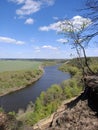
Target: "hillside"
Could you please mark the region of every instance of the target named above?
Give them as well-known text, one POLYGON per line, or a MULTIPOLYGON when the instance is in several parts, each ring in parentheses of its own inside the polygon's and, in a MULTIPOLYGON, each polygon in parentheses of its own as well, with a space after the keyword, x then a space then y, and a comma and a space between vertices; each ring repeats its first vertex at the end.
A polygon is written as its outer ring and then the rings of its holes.
MULTIPOLYGON (((73 75, 72 79, 60 85, 68 85, 71 87, 66 86, 64 87, 69 89, 66 89, 71 91, 66 91, 68 92, 64 94, 62 93, 61 94, 55 93, 60 96, 57 97, 61 100, 59 101, 62 102, 60 95, 65 95, 71 98, 67 98, 66 99, 60 107, 53 113, 49 114, 43 118, 37 121, 36 125, 32 124, 30 125, 25 122, 27 120, 18 120, 18 122, 14 116, 13 118, 13 111, 11 114, 11 118, 9 115, 2 112, 0 114, 0 130, 98 130, 98 102, 97 104, 98 98, 98 77, 97 73, 95 74, 97 75, 85 75, 85 77, 83 78, 81 78, 81 73, 78 72, 76 68, 75 68, 72 63, 72 67, 70 66, 67 67, 65 63, 60 69, 64 70, 62 71, 68 71, 65 69, 69 69, 70 73, 73 75), (73 87, 75 86, 76 88, 76 85, 74 81, 80 81, 81 79, 82 83, 84 80, 85 90, 78 96, 76 95, 76 90, 78 90, 73 87), (73 89, 70 88, 74 88, 75 90, 75 95, 70 97, 71 92, 73 92, 73 89), (78 97, 72 98, 75 96, 77 96, 78 97)), ((48 93, 47 94, 41 95, 41 98, 46 95, 45 100, 46 101, 47 97, 51 97, 51 95, 49 96, 48 93)), ((37 112, 41 110, 41 112, 43 115, 45 110, 46 113, 46 108, 42 112, 40 105, 37 112)), ((55 101, 55 97, 57 100, 57 98, 56 94, 54 99, 53 97, 53 101, 55 101)), ((33 118, 35 120, 36 118, 32 115, 30 114, 33 118)), ((96 72, 98 72, 98 68, 97 67, 95 72, 96 72)), ((78 83, 78 87, 80 87, 81 84, 78 83)), ((29 121, 32 121, 32 118, 29 118, 29 121)), ((59 87, 62 88, 60 86, 56 86, 58 89, 59 87)), ((44 100, 41 100, 42 104, 44 100)), ((50 93, 50 95, 52 91, 49 91, 50 93)), ((46 103, 45 101, 45 107, 46 107, 46 103)), ((55 90, 52 88, 49 89, 51 90, 51 89, 55 90)), ((56 104, 59 102, 55 102, 56 104)), ((63 92, 64 91, 59 91, 62 92, 63 92)), ((43 109, 44 107, 44 106, 42 107, 43 109)), ((39 117, 39 112, 38 115, 39 117)))
POLYGON ((83 93, 74 100, 70 101, 72 102, 65 103, 63 110, 59 112, 56 112, 51 120, 51 121, 44 125, 41 124, 36 130, 68 130, 98 130, 98 102, 97 104, 98 98, 98 76, 93 76, 91 77, 87 77, 86 82, 87 87, 83 93))
POLYGON ((20 127, 22 123, 23 122, 20 122, 10 116, 10 117, 4 114, 0 114, 0 130, 12 130, 13 127, 13 130, 48 130, 98 130, 98 102, 97 104, 98 98, 98 84, 93 84, 96 83, 98 82, 98 76, 94 77, 96 78, 93 77, 94 82, 90 78, 86 79, 88 83, 87 89, 79 96, 73 100, 64 104, 62 109, 61 107, 59 110, 60 111, 55 112, 52 116, 51 120, 49 122, 49 119, 44 119, 44 126, 43 124, 43 120, 41 124, 41 121, 36 124, 37 127, 32 127, 24 126, 20 127), (90 86, 92 83, 93 85, 93 86, 90 86), (94 89, 93 87, 95 85, 95 87, 94 89), (45 123, 46 121, 46 125, 45 123), (8 123, 5 123, 6 122, 8 123))
POLYGON ((45 129, 50 130, 98 130, 98 118, 96 116, 97 113, 91 109, 89 105, 90 105, 92 104, 88 104, 88 100, 83 98, 83 95, 80 96, 82 97, 79 97, 75 100, 74 101, 69 103, 68 105, 67 103, 67 109, 65 109, 65 110, 62 115, 62 112, 58 117, 54 118, 52 122, 48 128, 45 129))

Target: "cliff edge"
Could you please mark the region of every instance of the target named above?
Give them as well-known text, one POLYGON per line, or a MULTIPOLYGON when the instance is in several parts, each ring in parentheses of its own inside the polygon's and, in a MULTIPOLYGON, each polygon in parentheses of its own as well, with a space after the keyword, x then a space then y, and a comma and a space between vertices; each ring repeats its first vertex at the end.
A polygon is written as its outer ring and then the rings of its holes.
POLYGON ((89 76, 84 79, 86 87, 84 92, 79 96, 73 100, 64 104, 63 103, 63 108, 62 106, 60 111, 60 109, 51 116, 50 118, 46 119, 43 120, 36 124, 33 128, 35 130, 98 130, 98 97, 98 76, 89 76))
MULTIPOLYGON (((21 130, 98 130, 98 76, 89 76, 84 79, 86 87, 83 93, 81 93, 81 95, 68 101, 65 101, 59 109, 49 117, 45 119, 42 120, 36 124, 32 127, 23 126, 21 130)), ((19 122, 17 122, 17 120, 11 117, 7 118, 9 117, 5 114, 0 113, 0 130, 18 130, 19 122), (10 128, 8 127, 11 126, 10 128)))

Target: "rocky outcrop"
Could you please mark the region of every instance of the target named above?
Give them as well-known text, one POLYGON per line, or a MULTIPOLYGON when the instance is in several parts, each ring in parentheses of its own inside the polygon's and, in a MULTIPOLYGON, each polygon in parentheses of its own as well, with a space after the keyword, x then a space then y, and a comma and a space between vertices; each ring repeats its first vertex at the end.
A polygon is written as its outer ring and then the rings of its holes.
POLYGON ((3 113, 5 112, 0 112, 0 130, 17 130, 18 128, 19 123, 15 118, 14 116, 3 113))
POLYGON ((61 106, 62 109, 58 109, 58 111, 53 114, 50 118, 45 118, 47 119, 42 120, 35 125, 36 126, 32 128, 35 130, 98 130, 98 118, 96 116, 96 111, 93 111, 88 105, 88 99, 83 92, 80 96, 73 100, 69 102, 65 102, 65 104, 62 108, 61 106))
POLYGON ((6 114, 5 114, 2 112, 0 112, 0 130, 4 130, 3 129, 5 125, 6 120, 7 122, 7 118, 6 114))
POLYGON ((95 76, 87 76, 85 80, 86 89, 85 90, 77 99, 73 101, 68 104, 65 105, 67 105, 67 109, 65 109, 63 114, 55 118, 54 119, 51 123, 51 125, 46 129, 49 130, 98 130, 98 76, 94 75, 95 76))
POLYGON ((63 109, 59 110, 53 114, 51 120, 47 119, 45 119, 36 124, 37 127, 34 129, 39 130, 98 130, 98 76, 94 76, 96 75, 92 76, 87 76, 85 80, 85 86, 86 84, 85 90, 82 94, 75 99, 69 102, 67 102, 60 108, 64 108, 63 109))
POLYGON ((57 111, 52 114, 52 115, 46 118, 41 120, 36 124, 33 126, 33 129, 36 130, 46 130, 46 128, 48 128, 50 126, 54 119, 58 119, 56 118, 58 117, 64 113, 66 106, 65 104, 71 103, 70 102, 75 100, 76 98, 75 96, 74 98, 63 101, 61 105, 57 110, 57 111))
POLYGON ((47 129, 48 130, 98 130, 98 118, 94 115, 96 115, 96 112, 91 110, 92 109, 88 106, 88 102, 87 100, 83 101, 85 100, 79 100, 79 102, 77 103, 73 102, 71 105, 70 103, 67 109, 66 109, 62 115, 58 116, 59 117, 55 119, 55 117, 51 124, 47 129))

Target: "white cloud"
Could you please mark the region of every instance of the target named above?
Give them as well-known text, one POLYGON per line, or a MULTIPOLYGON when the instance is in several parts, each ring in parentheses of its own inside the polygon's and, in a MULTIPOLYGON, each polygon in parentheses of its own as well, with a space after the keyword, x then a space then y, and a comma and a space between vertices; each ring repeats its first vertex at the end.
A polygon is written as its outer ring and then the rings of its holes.
POLYGON ((53 5, 55 0, 8 0, 15 3, 21 6, 20 8, 16 10, 16 14, 20 16, 29 15, 35 13, 41 9, 44 5, 50 6, 53 5))
POLYGON ((35 21, 31 18, 27 18, 29 19, 26 19, 25 24, 33 24, 34 22, 35 21))
POLYGON ((61 39, 63 38, 59 39, 56 41, 62 43, 67 43, 69 41, 66 39, 61 39))
POLYGON ((53 50, 58 51, 58 47, 53 46, 49 45, 45 45, 41 46, 33 46, 34 52, 39 53, 40 52, 44 52, 46 49, 46 51, 49 50, 53 50), (43 49, 44 49, 44 50, 43 51, 43 49))
POLYGON ((38 29, 41 31, 49 31, 50 30, 48 26, 43 26, 38 29))
POLYGON ((29 15, 34 13, 40 10, 41 3, 37 1, 27 0, 24 2, 24 4, 21 8, 16 10, 16 14, 21 15, 29 15))
POLYGON ((58 50, 58 48, 56 47, 54 47, 50 45, 45 45, 41 47, 45 49, 58 50))
POLYGON ((87 18, 84 18, 80 16, 74 16, 71 20, 72 24, 74 27, 74 29, 81 29, 81 25, 82 27, 84 23, 85 27, 89 26, 91 23, 91 19, 87 18))
POLYGON ((7 37, 4 37, 0 36, 0 42, 6 43, 19 44, 17 45, 25 44, 25 42, 23 41, 19 41, 15 39, 7 37))
POLYGON ((72 19, 68 20, 59 21, 55 23, 51 24, 48 26, 43 26, 38 29, 41 31, 48 31, 53 30, 58 32, 63 30, 67 30, 67 31, 72 29, 70 28, 74 26, 74 31, 75 30, 77 30, 81 29, 82 25, 83 26, 84 23, 86 28, 88 26, 91 24, 91 19, 87 18, 84 18, 80 16, 74 16, 72 19), (73 25, 73 26, 72 26, 68 25, 69 21, 71 24, 72 25, 73 25))
POLYGON ((52 30, 56 31, 60 31, 61 29, 60 30, 61 21, 55 23, 48 25, 50 26, 43 26, 38 29, 41 31, 48 31, 52 30))

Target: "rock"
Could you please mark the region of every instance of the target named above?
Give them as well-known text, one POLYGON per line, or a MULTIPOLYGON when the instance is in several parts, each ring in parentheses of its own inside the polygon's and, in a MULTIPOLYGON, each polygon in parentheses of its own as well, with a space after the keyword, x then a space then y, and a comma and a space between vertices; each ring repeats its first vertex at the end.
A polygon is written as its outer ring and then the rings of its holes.
POLYGON ((2 112, 0 112, 0 127, 3 127, 5 124, 7 120, 7 119, 6 115, 2 112))
POLYGON ((54 120, 51 127, 45 128, 48 130, 64 130, 62 129, 67 130, 98 130, 98 119, 95 115, 96 112, 91 109, 88 105, 88 99, 84 100, 80 99, 74 107, 74 104, 72 108, 72 104, 68 106, 71 106, 71 108, 68 108, 65 110, 64 111, 61 117, 60 115, 56 120, 54 118, 54 120))

